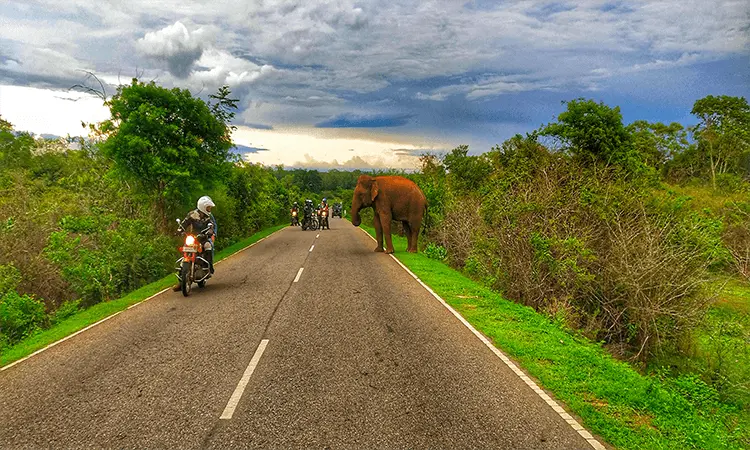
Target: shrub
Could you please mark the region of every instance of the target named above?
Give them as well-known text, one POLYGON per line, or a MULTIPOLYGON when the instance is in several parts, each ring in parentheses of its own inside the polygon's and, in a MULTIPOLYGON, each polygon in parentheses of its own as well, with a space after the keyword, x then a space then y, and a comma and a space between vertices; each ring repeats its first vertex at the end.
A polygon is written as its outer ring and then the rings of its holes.
POLYGON ((44 303, 26 295, 20 295, 14 291, 5 294, 0 301, 0 334, 4 335, 7 343, 11 345, 32 334, 44 326, 47 320, 44 303))
POLYGON ((81 300, 79 299, 77 300, 72 300, 64 302, 57 308, 53 315, 51 315, 50 320, 51 324, 53 325, 57 324, 74 315, 81 310, 81 300))
POLYGON ((140 219, 131 220, 127 219, 117 220, 112 217, 100 217, 95 219, 65 217, 61 224, 64 230, 52 233, 45 251, 50 260, 59 266, 65 279, 82 299, 83 305, 90 305, 130 291, 167 274, 171 268, 175 253, 174 245, 167 237, 157 234, 153 226, 140 219))
POLYGON ((441 261, 447 259, 447 250, 442 246, 436 245, 430 242, 424 251, 425 255, 429 258, 439 260, 441 261))

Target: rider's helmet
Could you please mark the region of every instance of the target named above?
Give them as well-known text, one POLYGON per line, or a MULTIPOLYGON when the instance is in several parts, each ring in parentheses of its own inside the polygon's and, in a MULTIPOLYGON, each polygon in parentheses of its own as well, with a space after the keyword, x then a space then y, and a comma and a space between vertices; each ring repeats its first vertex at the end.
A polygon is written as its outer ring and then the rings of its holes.
POLYGON ((298 205, 299 204, 295 201, 293 204, 294 207, 297 207, 298 205))
POLYGON ((198 200, 197 205, 197 209, 206 214, 210 214, 211 210, 215 205, 211 198, 208 196, 203 196, 198 200))
POLYGON ((322 203, 325 204, 327 203, 327 198, 324 197, 322 200, 322 203))

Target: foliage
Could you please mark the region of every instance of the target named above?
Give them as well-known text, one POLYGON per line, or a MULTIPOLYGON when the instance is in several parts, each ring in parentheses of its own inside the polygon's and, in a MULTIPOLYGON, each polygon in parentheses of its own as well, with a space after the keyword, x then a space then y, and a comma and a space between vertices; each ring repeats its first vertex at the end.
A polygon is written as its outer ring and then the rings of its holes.
POLYGON ((117 221, 111 216, 64 217, 60 222, 61 231, 53 232, 45 251, 50 260, 62 268, 63 277, 82 298, 85 306, 113 298, 159 278, 169 271, 173 260, 172 256, 174 246, 169 238, 163 237, 144 239, 144 236, 157 236, 154 227, 142 220, 132 220, 124 219, 117 221))
POLYGON ((731 173, 740 174, 750 178, 750 167, 742 167, 742 163, 750 154, 750 106, 745 98, 741 97, 717 96, 710 95, 695 102, 691 113, 697 116, 700 121, 694 128, 694 132, 699 141, 699 155, 708 160, 712 183, 715 188, 717 174, 731 173))
POLYGON ((424 250, 425 255, 429 258, 439 260, 441 261, 447 259, 447 251, 444 246, 435 245, 434 243, 430 243, 424 250))
POLYGON ((639 171, 642 163, 638 154, 633 149, 631 135, 623 124, 619 107, 611 108, 604 104, 581 98, 567 102, 567 110, 558 116, 558 121, 547 125, 540 131, 540 135, 555 137, 562 145, 562 149, 577 158, 582 164, 589 165, 602 163, 608 165, 613 164, 624 168, 630 172, 639 171))
POLYGON ((150 195, 156 198, 160 213, 166 215, 166 203, 182 204, 189 198, 191 193, 211 185, 222 174, 221 167, 227 161, 232 145, 230 131, 225 121, 232 118, 228 111, 235 107, 236 101, 228 98, 228 90, 221 90, 216 97, 218 103, 211 107, 201 100, 192 96, 189 91, 176 88, 169 90, 152 83, 143 83, 135 79, 128 85, 119 87, 117 93, 107 103, 113 117, 101 125, 101 131, 109 136, 102 146, 102 152, 113 160, 118 171, 137 183, 150 195))
POLYGON ((11 291, 4 294, 0 299, 0 341, 4 341, 6 345, 11 345, 34 333, 45 325, 47 318, 45 312, 45 304, 29 295, 19 295, 16 291, 11 291))

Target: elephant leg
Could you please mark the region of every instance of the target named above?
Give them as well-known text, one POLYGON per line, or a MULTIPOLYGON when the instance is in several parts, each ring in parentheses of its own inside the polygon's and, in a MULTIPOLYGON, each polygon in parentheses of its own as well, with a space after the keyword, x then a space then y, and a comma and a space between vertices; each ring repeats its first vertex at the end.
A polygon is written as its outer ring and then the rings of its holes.
POLYGON ((414 253, 418 253, 418 239, 420 228, 420 222, 417 222, 410 225, 410 232, 409 247, 408 252, 414 253))
POLYGON ((412 239, 411 228, 408 221, 402 221, 402 226, 408 242, 407 248, 408 252, 412 247, 412 239))
POLYGON ((383 230, 380 218, 376 212, 373 219, 373 223, 375 228, 376 234, 377 248, 376 246, 375 252, 383 252, 383 230))
POLYGON ((391 214, 387 213, 381 216, 381 224, 385 241, 386 247, 385 253, 389 254, 394 253, 394 250, 392 242, 391 229, 391 222, 392 218, 391 214))

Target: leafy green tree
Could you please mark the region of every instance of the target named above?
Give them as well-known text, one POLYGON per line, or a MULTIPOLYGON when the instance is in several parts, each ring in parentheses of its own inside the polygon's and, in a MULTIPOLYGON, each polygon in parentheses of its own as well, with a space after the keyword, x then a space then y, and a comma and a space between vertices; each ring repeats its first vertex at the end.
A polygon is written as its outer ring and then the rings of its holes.
POLYGON ((134 79, 130 85, 120 87, 117 93, 107 103, 111 111, 112 118, 102 124, 101 130, 109 136, 102 146, 102 151, 113 160, 118 171, 135 180, 149 194, 155 198, 158 211, 166 223, 166 202, 181 204, 191 197, 191 193, 211 184, 222 175, 221 169, 228 159, 232 141, 227 121, 231 118, 231 108, 235 107, 235 101, 229 98, 228 89, 222 90, 214 97, 219 101, 211 107, 200 99, 194 98, 189 91, 175 88, 170 90, 159 86, 153 82, 144 83, 134 79))
POLYGON ((0 115, 0 169, 4 169, 20 167, 27 167, 32 157, 32 150, 35 145, 35 139, 27 133, 15 134, 11 123, 4 120, 0 115))
POLYGON ((448 181, 452 188, 458 193, 468 193, 474 191, 478 191, 487 178, 491 170, 491 166, 487 162, 486 157, 482 155, 476 156, 472 156, 468 155, 469 146, 465 145, 460 145, 447 154, 443 160, 443 164, 447 170, 448 174, 448 181))
POLYGON ((750 152, 750 107, 745 97, 717 96, 709 96, 696 101, 691 112, 701 120, 693 129, 695 135, 698 140, 699 153, 707 157, 710 169, 712 185, 716 188, 716 174, 737 173, 742 171, 741 162, 750 152))
POLYGON ((682 125, 676 122, 666 125, 660 122, 652 123, 643 120, 639 120, 634 122, 627 127, 632 136, 634 150, 640 154, 645 164, 655 168, 660 169, 677 155, 682 154, 689 146, 687 131, 682 125))
POLYGON ((630 133, 623 124, 619 107, 611 108, 603 103, 597 103, 591 100, 581 98, 567 102, 567 110, 559 115, 557 123, 551 123, 541 129, 539 135, 550 136, 559 140, 563 150, 571 154, 584 164, 592 164, 603 163, 607 165, 618 165, 631 172, 638 171, 642 165, 639 156, 633 149, 630 133))

